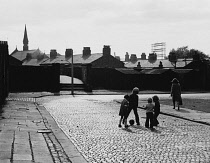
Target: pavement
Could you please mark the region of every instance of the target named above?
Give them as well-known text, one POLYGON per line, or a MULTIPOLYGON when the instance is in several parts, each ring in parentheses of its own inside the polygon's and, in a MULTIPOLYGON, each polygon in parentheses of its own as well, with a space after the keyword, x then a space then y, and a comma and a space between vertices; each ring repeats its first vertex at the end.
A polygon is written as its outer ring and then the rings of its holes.
MULTIPOLYGON (((69 140, 69 136, 60 127, 52 116, 41 103, 37 102, 37 99, 44 97, 50 96, 54 97, 58 96, 59 97, 63 95, 69 95, 72 93, 64 91, 56 94, 47 92, 29 93, 10 93, 8 97, 0 115, 0 163, 52 163, 63 163, 67 162, 78 163, 83 163, 88 162, 88 158, 85 158, 83 153, 75 146, 75 143, 69 140)), ((203 124, 210 126, 210 113, 206 113, 185 108, 181 108, 179 111, 174 109, 170 106, 165 105, 161 105, 161 114, 168 115, 174 117, 183 119, 203 124)), ((88 95, 92 94, 103 95, 110 95, 118 94, 116 95, 124 94, 124 92, 119 92, 103 90, 104 91, 96 91, 92 93, 88 93, 88 95)), ((78 96, 81 94, 85 95, 85 93, 75 91, 74 93, 78 96)), ((115 102, 120 102, 120 100, 116 99, 115 102)), ((140 105, 145 105, 142 101, 140 105)), ((151 92, 154 93, 160 93, 158 92, 151 92)))

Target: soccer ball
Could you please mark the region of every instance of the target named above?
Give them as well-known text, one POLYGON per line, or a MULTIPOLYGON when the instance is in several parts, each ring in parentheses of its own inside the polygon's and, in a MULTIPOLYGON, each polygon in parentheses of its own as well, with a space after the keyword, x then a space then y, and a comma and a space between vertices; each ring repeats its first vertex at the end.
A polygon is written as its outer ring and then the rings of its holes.
POLYGON ((134 125, 134 120, 132 119, 128 121, 130 122, 129 123, 131 126, 134 125))

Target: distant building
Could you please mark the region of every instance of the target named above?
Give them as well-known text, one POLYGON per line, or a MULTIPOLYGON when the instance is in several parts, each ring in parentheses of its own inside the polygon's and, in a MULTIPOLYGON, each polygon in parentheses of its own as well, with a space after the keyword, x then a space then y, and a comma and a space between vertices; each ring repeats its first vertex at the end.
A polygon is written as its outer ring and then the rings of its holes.
POLYGON ((185 66, 193 61, 193 59, 186 60, 182 59, 178 59, 176 63, 174 63, 170 61, 167 59, 158 59, 156 54, 154 53, 150 53, 147 60, 146 55, 147 54, 143 53, 141 54, 141 58, 138 58, 136 54, 131 54, 129 59, 129 55, 127 51, 126 53, 125 58, 125 67, 128 68, 141 69, 141 70, 145 69, 162 68, 184 68, 185 66))
MULTIPOLYGON (((141 67, 141 69, 158 68, 173 68, 175 67, 174 64, 167 59, 163 59, 149 60, 146 59, 146 60, 139 59, 135 62, 131 62, 125 63, 125 67, 130 68, 136 68, 141 67)), ((188 60, 186 61, 182 59, 179 59, 176 63, 176 68, 182 68, 186 66, 188 64, 192 62, 192 60, 188 60)))
MULTIPOLYGON (((10 57, 14 57, 16 59, 22 62, 22 65, 31 65, 38 66, 41 62, 47 58, 49 57, 46 55, 38 49, 29 50, 28 42, 29 43, 27 32, 26 25, 25 26, 23 42, 23 50, 21 51, 18 50, 16 46, 16 48, 10 55, 10 57)), ((13 59, 10 59, 10 60, 12 63, 13 64, 17 63, 16 61, 15 63, 13 59)))
POLYGON ((90 47, 84 47, 82 53, 83 54, 77 54, 73 55, 73 50, 67 49, 66 50, 65 55, 56 55, 55 51, 51 51, 52 55, 51 53, 50 58, 40 64, 42 65, 47 65, 55 63, 65 64, 67 63, 71 63, 72 61, 72 54, 73 56, 73 64, 81 65, 82 64, 91 64, 92 66, 92 68, 122 68, 124 67, 124 63, 113 56, 111 54, 111 50, 110 46, 106 46, 106 44, 103 48, 103 52, 101 53, 91 53, 90 47))
POLYGON ((29 43, 28 39, 26 26, 25 24, 25 28, 23 42, 23 51, 27 51, 29 49, 28 46, 28 41, 29 43))

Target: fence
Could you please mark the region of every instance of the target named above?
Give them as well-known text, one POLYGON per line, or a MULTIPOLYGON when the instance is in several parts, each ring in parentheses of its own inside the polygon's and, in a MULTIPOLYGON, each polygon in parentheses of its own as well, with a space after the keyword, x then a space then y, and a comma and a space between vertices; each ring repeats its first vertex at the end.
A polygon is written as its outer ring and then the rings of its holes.
POLYGON ((9 69, 9 91, 12 92, 39 92, 44 91, 55 92, 59 92, 60 88, 60 68, 59 64, 54 64, 51 66, 10 66, 9 69))
POLYGON ((141 85, 141 79, 139 74, 130 74, 122 73, 113 68, 92 68, 91 71, 91 75, 90 75, 92 87, 95 89, 101 88, 104 89, 123 90, 133 89, 135 87, 140 87, 141 85))
POLYGON ((5 99, 8 95, 8 55, 9 57, 8 52, 8 45, 6 41, 0 41, 0 105, 4 104, 5 99))

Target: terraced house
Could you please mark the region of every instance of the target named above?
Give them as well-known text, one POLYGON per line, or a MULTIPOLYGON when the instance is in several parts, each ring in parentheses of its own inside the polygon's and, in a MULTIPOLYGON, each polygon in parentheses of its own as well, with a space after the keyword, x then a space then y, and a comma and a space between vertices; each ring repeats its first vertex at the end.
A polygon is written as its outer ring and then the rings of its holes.
POLYGON ((65 54, 62 55, 58 53, 56 49, 52 49, 49 54, 44 54, 40 49, 29 50, 28 42, 29 43, 26 27, 25 27, 23 42, 23 50, 19 51, 17 48, 11 53, 9 61, 10 61, 10 65, 14 65, 46 67, 51 67, 56 64, 59 65, 59 75, 67 76, 77 78, 86 85, 90 85, 94 89, 100 88, 111 89, 131 89, 136 86, 142 89, 170 90, 170 81, 175 77, 179 79, 183 89, 204 89, 208 88, 207 84, 209 80, 208 73, 209 75, 209 61, 204 62, 200 60, 200 65, 208 65, 206 66, 195 66, 196 59, 190 59, 186 60, 180 59, 174 63, 166 59, 158 59, 154 53, 149 54, 148 59, 145 53, 142 53, 139 59, 136 54, 130 54, 126 53, 125 57, 125 61, 120 61, 120 59, 111 55, 111 47, 105 44, 101 52, 97 53, 92 53, 90 47, 84 47, 80 54, 74 54, 72 49, 66 49, 65 54), (72 72, 72 62, 74 67, 72 72), (195 82, 192 84, 192 80, 195 82), (153 84, 154 82, 159 84, 153 84))

